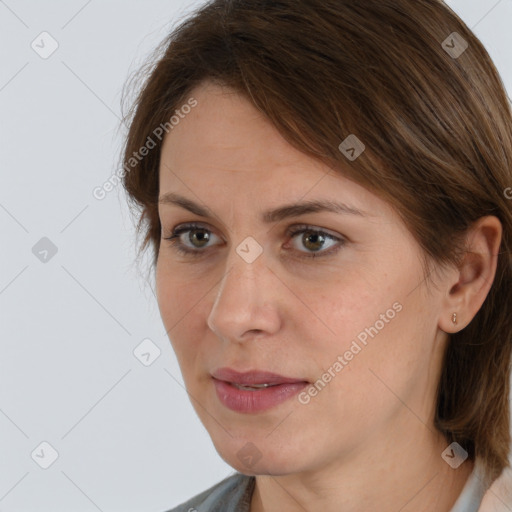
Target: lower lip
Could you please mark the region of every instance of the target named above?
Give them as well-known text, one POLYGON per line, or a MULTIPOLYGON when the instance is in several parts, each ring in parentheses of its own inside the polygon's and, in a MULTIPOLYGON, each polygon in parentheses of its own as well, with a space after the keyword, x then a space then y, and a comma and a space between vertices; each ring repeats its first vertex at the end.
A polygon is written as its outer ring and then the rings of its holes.
POLYGON ((234 411, 242 413, 252 413, 264 411, 276 406, 297 394, 309 384, 305 382, 287 383, 251 391, 239 389, 227 382, 213 378, 218 398, 223 405, 234 411))

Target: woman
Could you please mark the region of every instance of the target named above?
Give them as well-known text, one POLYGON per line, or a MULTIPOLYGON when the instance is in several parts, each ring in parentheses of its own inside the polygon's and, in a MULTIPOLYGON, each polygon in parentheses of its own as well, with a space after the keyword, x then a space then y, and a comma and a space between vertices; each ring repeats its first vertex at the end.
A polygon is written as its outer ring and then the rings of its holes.
POLYGON ((446 5, 439 1, 371 0, 356 2, 337 0, 212 0, 187 19, 168 37, 127 118, 129 130, 124 150, 123 185, 140 213, 138 228, 144 230, 142 249, 152 246, 158 305, 193 405, 221 456, 236 473, 173 510, 178 511, 406 511, 476 512, 485 491, 507 466, 510 447, 509 402, 512 321, 511 262, 512 213, 506 191, 512 184, 512 115, 500 77, 480 41, 446 5))

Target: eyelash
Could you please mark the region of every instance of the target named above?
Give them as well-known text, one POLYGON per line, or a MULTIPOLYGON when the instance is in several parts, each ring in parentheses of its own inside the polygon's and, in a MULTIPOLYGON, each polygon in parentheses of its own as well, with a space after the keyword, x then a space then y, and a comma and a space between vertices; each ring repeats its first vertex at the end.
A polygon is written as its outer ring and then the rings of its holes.
MULTIPOLYGON (((311 233, 317 235, 321 235, 325 237, 339 242, 336 246, 324 251, 305 254, 298 257, 304 259, 310 259, 333 255, 338 252, 341 248, 346 243, 345 239, 332 235, 322 230, 306 225, 301 225, 287 230, 286 235, 292 237, 305 232, 311 233)), ((187 232, 196 230, 211 233, 210 230, 198 224, 192 223, 173 230, 171 235, 167 237, 162 237, 166 240, 170 241, 172 248, 181 254, 194 257, 198 257, 202 256, 206 253, 207 249, 203 250, 199 249, 196 250, 187 248, 179 239, 180 235, 187 232)))

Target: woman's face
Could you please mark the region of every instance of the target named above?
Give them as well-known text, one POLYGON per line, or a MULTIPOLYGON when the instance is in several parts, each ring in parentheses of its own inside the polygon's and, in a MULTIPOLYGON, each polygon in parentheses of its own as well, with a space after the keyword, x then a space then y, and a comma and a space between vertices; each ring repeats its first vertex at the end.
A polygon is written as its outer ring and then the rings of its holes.
POLYGON ((207 212, 193 212, 170 201, 158 205, 163 237, 169 237, 175 229, 190 223, 197 224, 174 239, 194 254, 181 254, 170 240, 161 239, 156 272, 157 296, 160 310, 195 410, 211 436, 217 450, 227 463, 245 474, 284 474, 311 470, 363 453, 378 460, 379 450, 396 440, 424 436, 431 424, 445 334, 438 329, 443 287, 426 289, 419 246, 391 207, 372 193, 291 147, 248 101, 226 89, 204 84, 191 94, 198 102, 165 137, 160 164, 160 198, 169 193, 180 195, 207 212), (225 367, 241 372, 267 371, 297 381, 262 390, 240 390, 214 379, 212 374, 225 367), (308 201, 343 203, 345 209, 304 213, 292 208, 265 220, 263 213, 308 201))

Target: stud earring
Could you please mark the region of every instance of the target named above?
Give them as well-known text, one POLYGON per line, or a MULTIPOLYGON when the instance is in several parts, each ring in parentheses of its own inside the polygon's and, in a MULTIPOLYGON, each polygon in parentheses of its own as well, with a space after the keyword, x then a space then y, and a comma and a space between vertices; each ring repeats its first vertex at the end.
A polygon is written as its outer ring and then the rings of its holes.
POLYGON ((457 313, 453 313, 452 318, 452 320, 453 324, 457 324, 457 313))

